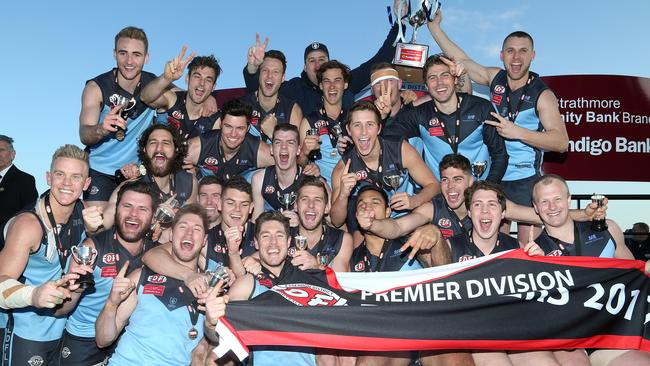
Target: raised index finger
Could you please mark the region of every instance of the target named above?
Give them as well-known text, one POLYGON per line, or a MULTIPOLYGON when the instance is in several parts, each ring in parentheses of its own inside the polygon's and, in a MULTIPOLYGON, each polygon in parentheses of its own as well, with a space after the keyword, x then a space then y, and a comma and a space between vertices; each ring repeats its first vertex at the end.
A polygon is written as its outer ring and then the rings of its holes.
POLYGON ((443 56, 439 57, 446 65, 451 66, 455 66, 455 63, 449 59, 443 56))
POLYGON ((350 163, 351 165, 351 159, 349 159, 345 164, 344 170, 342 174, 344 175, 349 173, 350 163))
POLYGON ((124 278, 126 274, 127 268, 128 270, 129 260, 127 260, 118 273, 117 272, 116 278, 124 278))
POLYGON ((534 237, 534 228, 536 228, 532 225, 531 224, 529 231, 528 243, 529 243, 533 242, 535 238, 534 237))

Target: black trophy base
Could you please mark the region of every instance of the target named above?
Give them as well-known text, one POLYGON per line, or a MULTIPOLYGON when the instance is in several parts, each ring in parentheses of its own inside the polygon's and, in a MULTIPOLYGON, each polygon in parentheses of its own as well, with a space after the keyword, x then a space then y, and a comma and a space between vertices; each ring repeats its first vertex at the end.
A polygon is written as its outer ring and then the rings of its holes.
POLYGON ((81 275, 78 281, 79 285, 80 288, 85 289, 89 289, 94 287, 95 285, 94 276, 91 274, 81 275))
POLYGON ((608 230, 608 226, 605 219, 599 219, 597 220, 593 220, 592 223, 591 228, 593 231, 600 232, 608 230))

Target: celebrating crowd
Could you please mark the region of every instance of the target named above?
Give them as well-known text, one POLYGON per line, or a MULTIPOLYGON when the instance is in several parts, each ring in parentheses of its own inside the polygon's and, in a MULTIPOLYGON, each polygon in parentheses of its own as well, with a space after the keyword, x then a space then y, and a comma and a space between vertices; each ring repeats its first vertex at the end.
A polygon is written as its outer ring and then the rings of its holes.
MULTIPOLYGON (((570 191, 563 177, 540 172, 544 151, 566 152, 569 140, 554 94, 530 68, 535 55, 533 37, 522 31, 513 32, 504 39, 501 54, 503 68, 479 66, 442 30, 442 11, 436 11, 427 27, 443 53, 429 56, 421 71, 428 93, 420 97, 403 89, 400 74, 392 62, 400 22, 394 23, 381 47, 369 60, 354 69, 330 57, 330 50, 320 42, 309 43, 304 52, 304 72, 286 81, 286 58, 280 50, 268 50, 268 38, 250 47, 243 73, 247 95, 218 105, 214 90, 222 70, 214 56, 188 55, 185 47, 165 65, 159 77, 142 69, 148 57, 148 41, 144 30, 129 26, 116 33, 114 47, 116 67, 87 81, 82 96, 78 135, 85 149, 68 143, 55 150, 47 176, 48 190, 38 197, 28 178, 0 195, 12 193, 0 216, 4 245, 0 254, 0 322, 3 342, 2 365, 238 365, 230 355, 218 359, 212 350, 220 340, 214 328, 232 300, 247 301, 282 283, 292 271, 381 272, 406 271, 464 261, 519 247, 532 256, 586 256, 633 259, 616 222, 604 219, 606 204, 590 204, 585 210, 570 210, 570 191), (470 80, 490 87, 490 101, 472 94, 470 80), (373 97, 355 101, 354 96, 371 84, 373 97), (517 239, 509 235, 512 221, 518 224, 517 239), (587 236, 592 245, 582 246, 587 236)), ((576 349, 513 351, 458 350, 376 353, 274 346, 252 348, 252 356, 243 364, 274 365, 650 365, 650 355, 638 350, 576 349)), ((13 139, 0 134, 0 187, 15 176, 13 139)))

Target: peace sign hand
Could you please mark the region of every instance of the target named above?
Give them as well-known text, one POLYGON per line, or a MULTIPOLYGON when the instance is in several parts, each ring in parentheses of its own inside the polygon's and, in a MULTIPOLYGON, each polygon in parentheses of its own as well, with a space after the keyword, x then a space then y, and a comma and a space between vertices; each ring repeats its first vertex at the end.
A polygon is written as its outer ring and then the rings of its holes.
POLYGON ((392 89, 388 85, 388 80, 378 82, 380 83, 380 95, 375 101, 375 105, 380 112, 382 120, 386 118, 390 115, 391 109, 392 89))
POLYGON ((268 37, 265 37, 265 41, 262 45, 259 33, 256 33, 256 43, 248 49, 248 56, 247 54, 249 72, 254 69, 254 71, 250 73, 255 73, 263 61, 265 52, 268 45, 269 39, 268 37))
POLYGON ((466 73, 467 73, 467 71, 463 63, 457 62, 449 59, 445 57, 440 57, 440 60, 444 62, 448 67, 449 65, 450 73, 453 75, 457 78, 461 76, 466 73))
POLYGON ((183 74, 184 70, 187 65, 195 56, 195 52, 192 52, 188 57, 183 60, 185 54, 188 46, 183 46, 178 56, 171 60, 166 63, 163 76, 166 79, 171 82, 179 79, 183 74))

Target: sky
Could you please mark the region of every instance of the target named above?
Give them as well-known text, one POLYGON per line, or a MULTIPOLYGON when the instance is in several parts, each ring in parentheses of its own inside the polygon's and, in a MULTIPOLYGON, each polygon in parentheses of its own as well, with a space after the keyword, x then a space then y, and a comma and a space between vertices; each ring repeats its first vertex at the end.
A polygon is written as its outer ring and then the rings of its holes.
MULTIPOLYGON (((283 50, 288 60, 287 77, 298 76, 302 68, 304 47, 315 40, 328 45, 331 57, 354 67, 369 58, 384 40, 389 29, 385 7, 393 2, 387 0, 269 1, 160 1, 104 2, 71 0, 67 1, 5 1, 0 17, 0 31, 4 53, 0 62, 2 73, 0 133, 14 137, 17 154, 14 164, 36 177, 39 191, 46 189, 45 175, 53 150, 65 143, 79 144, 78 128, 81 94, 85 81, 115 66, 112 54, 114 35, 125 26, 133 25, 145 29, 149 39, 149 61, 144 70, 160 74, 166 61, 174 57, 184 44, 199 55, 215 54, 224 70, 217 83, 218 88, 243 87, 242 69, 246 61, 246 50, 255 42, 255 31, 270 38, 269 48, 283 50)), ((643 0, 614 2, 601 0, 549 1, 479 1, 443 0, 443 28, 476 62, 487 66, 500 64, 498 56, 503 38, 513 30, 525 30, 534 36, 537 55, 531 69, 542 75, 605 74, 650 77, 646 21, 650 13, 650 2, 643 0)), ((617 220, 624 229, 637 221, 650 222, 650 202, 619 202, 610 203, 609 216, 617 220)), ((649 193, 650 184, 571 182, 572 193, 649 193)), ((418 31, 418 42, 430 44, 430 53, 439 52, 427 29, 418 31)), ((177 85, 184 87, 182 79, 177 85)))

